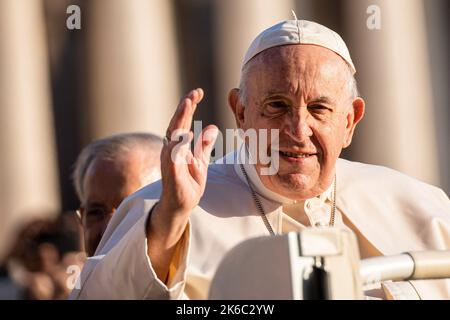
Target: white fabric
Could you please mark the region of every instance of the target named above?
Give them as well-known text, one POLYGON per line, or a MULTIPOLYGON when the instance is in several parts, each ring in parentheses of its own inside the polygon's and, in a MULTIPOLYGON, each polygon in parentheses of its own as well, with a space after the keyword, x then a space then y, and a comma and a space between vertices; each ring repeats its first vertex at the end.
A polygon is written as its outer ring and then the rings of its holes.
POLYGON ((244 144, 242 143, 238 149, 238 161, 234 162, 234 169, 241 180, 245 183, 248 183, 239 164, 243 164, 245 172, 249 178, 252 187, 259 195, 275 202, 281 203, 283 212, 287 214, 285 218, 289 220, 293 219, 302 222, 298 218, 300 215, 307 219, 302 224, 309 226, 328 226, 330 220, 332 199, 333 185, 332 183, 325 192, 313 198, 301 201, 292 200, 274 192, 264 186, 258 175, 255 166, 251 163, 254 163, 252 158, 244 144))
POLYGON ((255 56, 261 52, 273 47, 294 44, 309 44, 321 46, 333 51, 339 55, 345 60, 352 70, 352 74, 356 74, 356 69, 350 56, 349 50, 340 35, 328 28, 315 22, 304 20, 288 20, 277 24, 261 32, 255 39, 250 46, 244 57, 242 67, 255 56))
MULTIPOLYGON (((214 164, 209 167, 206 190, 199 204, 192 212, 189 225, 180 244, 179 266, 170 283, 166 285, 157 279, 147 255, 147 243, 145 225, 150 209, 158 200, 162 185, 158 182, 144 188, 125 200, 112 218, 96 252, 97 258, 90 258, 81 275, 81 289, 75 289, 70 298, 91 299, 203 299, 207 297, 210 282, 219 263, 226 252, 240 242, 249 238, 269 234, 254 203, 248 187, 239 177, 233 164, 214 164)), ((450 201, 443 191, 387 168, 338 159, 337 164, 337 207, 336 226, 353 230, 358 238, 361 256, 387 255, 417 250, 450 248, 450 201)), ((281 203, 262 197, 261 202, 274 229, 280 232, 302 229, 306 227, 286 214, 281 203)), ((450 298, 450 285, 448 280, 434 281, 410 281, 421 298, 450 298)), ((393 297, 400 296, 396 291, 393 297)))

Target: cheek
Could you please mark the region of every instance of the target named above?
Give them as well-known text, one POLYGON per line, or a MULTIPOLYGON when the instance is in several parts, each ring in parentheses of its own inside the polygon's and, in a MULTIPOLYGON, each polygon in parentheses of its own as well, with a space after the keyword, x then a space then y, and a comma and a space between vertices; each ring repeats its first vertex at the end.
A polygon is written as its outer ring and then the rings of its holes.
POLYGON ((344 127, 338 123, 333 122, 329 123, 323 124, 313 127, 314 136, 321 148, 325 156, 328 157, 334 158, 338 156, 342 148, 345 134, 345 127, 344 127))
POLYGON ((278 131, 278 135, 276 137, 280 138, 280 137, 284 123, 281 117, 276 119, 271 119, 264 117, 260 115, 258 110, 255 110, 255 113, 248 117, 242 129, 245 131, 249 130, 251 131, 255 130, 257 142, 256 147, 258 149, 264 145, 265 145, 264 149, 269 149, 272 141, 272 130, 275 129, 278 131), (261 146, 261 138, 265 142, 261 146), (265 131, 259 131, 263 129, 265 131))
POLYGON ((259 111, 255 110, 246 117, 243 127, 244 130, 255 129, 265 129, 270 128, 270 122, 266 119, 262 117, 259 115, 259 111))
POLYGON ((84 229, 85 230, 84 233, 85 239, 89 244, 93 242, 97 238, 98 238, 102 231, 102 225, 104 225, 100 222, 97 222, 90 225, 90 226, 84 229))

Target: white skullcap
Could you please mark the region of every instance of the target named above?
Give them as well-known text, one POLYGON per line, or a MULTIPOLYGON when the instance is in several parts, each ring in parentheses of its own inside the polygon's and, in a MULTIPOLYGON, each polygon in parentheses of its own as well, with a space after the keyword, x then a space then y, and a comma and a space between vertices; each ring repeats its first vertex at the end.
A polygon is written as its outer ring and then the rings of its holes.
POLYGON ((294 44, 309 44, 321 46, 333 51, 342 57, 351 68, 352 74, 357 73, 353 63, 348 49, 342 38, 334 31, 322 25, 315 22, 304 20, 288 20, 277 24, 261 32, 254 40, 247 51, 244 58, 242 67, 255 56, 263 51, 273 47, 294 44))

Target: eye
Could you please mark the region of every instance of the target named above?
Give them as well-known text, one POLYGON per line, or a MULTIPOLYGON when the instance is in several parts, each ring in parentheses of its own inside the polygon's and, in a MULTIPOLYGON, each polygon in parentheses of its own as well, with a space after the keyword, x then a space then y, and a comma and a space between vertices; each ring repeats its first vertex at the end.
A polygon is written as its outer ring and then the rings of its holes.
POLYGON ((327 107, 323 105, 317 104, 313 105, 308 106, 308 109, 312 111, 330 111, 330 108, 327 107))
POLYGON ((290 105, 286 102, 282 100, 274 100, 272 101, 268 101, 265 105, 264 109, 263 114, 268 117, 277 117, 282 115, 289 111, 290 107, 290 105))
POLYGON ((105 215, 106 215, 104 210, 99 208, 94 208, 86 210, 86 219, 90 222, 99 221, 104 219, 105 215))
POLYGON ((333 113, 333 109, 322 104, 311 104, 313 105, 309 105, 307 108, 310 114, 318 118, 327 118, 331 117, 333 113))
POLYGON ((267 106, 273 109, 279 110, 288 108, 289 106, 286 102, 282 101, 273 101, 268 103, 267 102, 267 106))

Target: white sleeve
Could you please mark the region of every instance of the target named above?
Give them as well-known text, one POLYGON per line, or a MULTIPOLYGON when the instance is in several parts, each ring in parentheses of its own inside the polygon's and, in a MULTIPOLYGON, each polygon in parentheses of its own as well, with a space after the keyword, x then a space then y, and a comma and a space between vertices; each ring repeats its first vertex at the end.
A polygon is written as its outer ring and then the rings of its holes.
MULTIPOLYGON (((182 299, 185 284, 190 238, 190 223, 188 226, 179 244, 179 257, 178 268, 171 281, 167 286, 157 278, 147 253, 146 222, 150 211, 141 202, 139 210, 143 211, 140 217, 127 231, 123 232, 125 220, 117 227, 117 235, 113 234, 105 246, 106 250, 100 250, 100 255, 89 258, 81 274, 80 285, 74 289, 71 295, 70 299, 182 299), (110 242, 114 244, 108 246, 110 242)), ((134 205, 130 211, 137 209, 134 205)), ((130 219, 133 215, 131 212, 130 219)))

